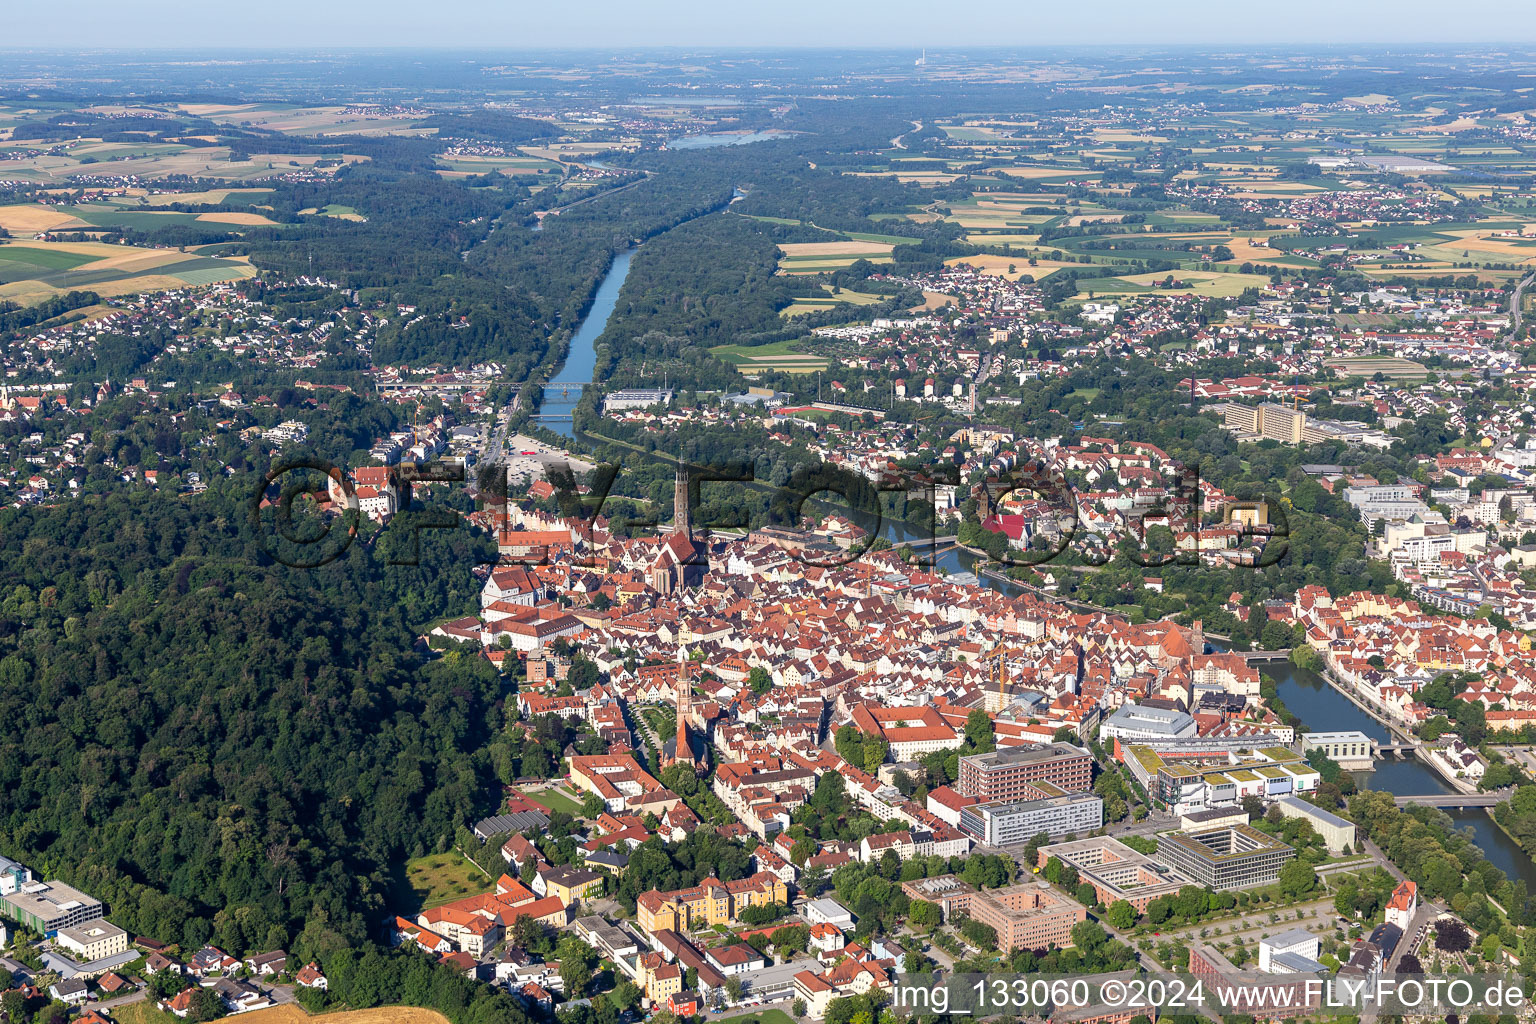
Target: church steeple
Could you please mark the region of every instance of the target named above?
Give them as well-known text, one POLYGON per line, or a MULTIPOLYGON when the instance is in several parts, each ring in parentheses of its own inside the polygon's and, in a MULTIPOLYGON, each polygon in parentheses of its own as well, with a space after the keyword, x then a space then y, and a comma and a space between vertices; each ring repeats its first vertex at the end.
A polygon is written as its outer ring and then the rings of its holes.
POLYGON ((675 690, 676 710, 676 729, 674 763, 694 764, 695 760, 689 732, 689 723, 692 712, 692 701, 690 671, 690 664, 686 659, 679 663, 675 690))
POLYGON ((683 533, 688 539, 692 540, 692 530, 690 500, 690 484, 688 470, 681 466, 676 470, 674 493, 674 531, 683 533))

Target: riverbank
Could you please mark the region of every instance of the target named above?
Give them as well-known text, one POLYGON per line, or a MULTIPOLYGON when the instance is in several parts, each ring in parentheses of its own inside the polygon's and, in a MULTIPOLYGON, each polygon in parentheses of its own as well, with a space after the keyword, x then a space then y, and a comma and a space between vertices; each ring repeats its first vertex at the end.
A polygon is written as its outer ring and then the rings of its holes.
POLYGON ((1421 740, 1411 734, 1400 724, 1389 719, 1377 709, 1352 685, 1341 679, 1325 661, 1322 665, 1320 674, 1334 689, 1387 730, 1387 735, 1391 739, 1415 744, 1412 753, 1416 759, 1426 764, 1456 792, 1473 795, 1479 791, 1476 785, 1453 774, 1450 768, 1423 746, 1421 740))
MULTIPOLYGON (((1360 708, 1335 685, 1316 672, 1281 663, 1266 668, 1282 701, 1300 718, 1318 728, 1361 731, 1379 742, 1391 742, 1384 726, 1360 708)), ((1500 828, 1483 808, 1448 808, 1443 811, 1458 828, 1470 830, 1474 841, 1489 861, 1510 877, 1521 879, 1536 892, 1536 859, 1500 828)), ((1378 761, 1374 772, 1351 773, 1360 789, 1382 791, 1401 796, 1445 794, 1459 792, 1445 781, 1440 773, 1416 758, 1400 759, 1395 758, 1378 761)))

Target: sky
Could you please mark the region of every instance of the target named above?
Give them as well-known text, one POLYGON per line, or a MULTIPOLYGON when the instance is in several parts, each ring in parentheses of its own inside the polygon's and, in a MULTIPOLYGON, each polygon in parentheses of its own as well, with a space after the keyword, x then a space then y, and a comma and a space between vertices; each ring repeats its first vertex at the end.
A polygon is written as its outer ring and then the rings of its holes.
POLYGON ((424 47, 476 49, 683 47, 780 47, 817 46, 890 48, 1112 44, 1372 44, 1473 43, 1516 46, 1536 42, 1536 23, 1527 0, 1202 0, 1096 0, 1090 6, 1054 0, 968 0, 959 4, 919 0, 777 0, 752 3, 711 0, 535 0, 265 0, 243 4, 194 3, 189 0, 74 0, 65 17, 52 5, 12 0, 0 21, 0 48, 249 48, 424 47))

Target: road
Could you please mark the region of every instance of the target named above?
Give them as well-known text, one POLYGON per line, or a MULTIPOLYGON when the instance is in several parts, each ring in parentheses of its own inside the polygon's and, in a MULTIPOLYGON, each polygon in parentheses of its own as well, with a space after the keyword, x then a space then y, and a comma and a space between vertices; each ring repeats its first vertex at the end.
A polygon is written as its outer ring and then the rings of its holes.
POLYGON ((1523 298, 1526 288, 1536 281, 1536 272, 1525 278, 1517 285, 1512 297, 1511 306, 1512 317, 1511 322, 1511 329, 1507 339, 1512 342, 1521 329, 1523 298))

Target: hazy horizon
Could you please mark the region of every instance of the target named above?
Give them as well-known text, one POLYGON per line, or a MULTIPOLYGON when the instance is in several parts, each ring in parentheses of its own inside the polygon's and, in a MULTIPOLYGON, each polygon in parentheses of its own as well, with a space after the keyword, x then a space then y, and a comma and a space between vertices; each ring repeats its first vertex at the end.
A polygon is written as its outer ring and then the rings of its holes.
POLYGON ((1334 0, 1299 0, 1271 15, 1249 6, 1184 3, 1154 7, 1132 0, 1110 0, 1089 11, 1069 6, 983 0, 944 20, 936 20, 933 6, 913 0, 895 0, 872 14, 868 8, 789 0, 770 6, 729 8, 696 0, 665 0, 644 6, 607 0, 590 0, 572 18, 570 9, 464 0, 437 6, 428 20, 419 4, 395 0, 333 0, 321 3, 275 0, 258 8, 227 10, 201 9, 191 18, 184 2, 143 0, 131 12, 102 0, 81 0, 65 19, 47 7, 15 10, 8 16, 2 50, 165 49, 255 50, 365 48, 434 49, 489 51, 658 48, 806 49, 839 48, 883 49, 1173 45, 1306 46, 1310 45, 1523 46, 1536 42, 1536 22, 1520 0, 1467 0, 1452 9, 1429 0, 1367 0, 1342 4, 1334 0))

